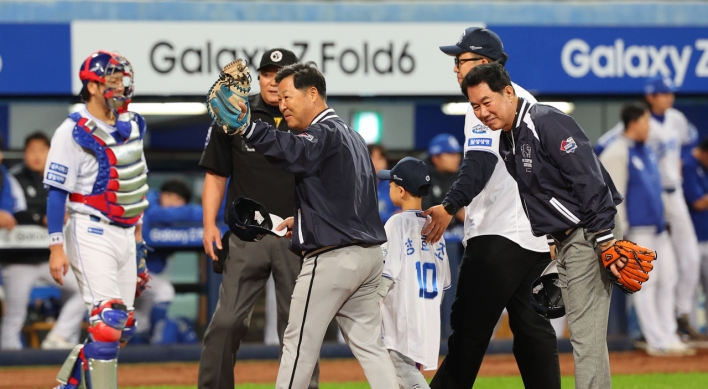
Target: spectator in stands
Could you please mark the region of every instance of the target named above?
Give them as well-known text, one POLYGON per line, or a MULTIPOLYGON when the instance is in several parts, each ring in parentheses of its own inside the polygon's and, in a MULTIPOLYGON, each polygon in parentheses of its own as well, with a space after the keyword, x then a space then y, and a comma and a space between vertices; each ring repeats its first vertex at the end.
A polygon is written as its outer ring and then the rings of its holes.
MULTIPOLYGON (((683 189, 685 198, 688 206, 699 243, 699 249, 701 256, 701 269, 700 276, 704 295, 708 296, 708 136, 697 147, 693 148, 689 155, 684 159, 683 168, 683 189)), ((705 306, 706 312, 708 312, 708 297, 706 297, 705 306)))
POLYGON ((650 279, 644 284, 641 292, 632 296, 639 323, 647 345, 647 354, 654 356, 674 356, 695 355, 695 350, 683 343, 677 334, 677 323, 673 316, 676 309, 676 297, 675 292, 678 280, 677 261, 666 227, 662 197, 661 180, 656 156, 651 148, 645 144, 649 135, 650 112, 644 105, 631 104, 624 107, 621 113, 624 131, 616 140, 608 145, 600 156, 600 160, 610 175, 618 191, 625 195, 625 201, 616 207, 627 239, 642 245, 654 247, 661 256, 661 261, 656 263, 650 279))
MULTIPOLYGON (((437 135, 428 143, 428 157, 425 161, 430 171, 430 181, 431 187, 428 196, 423 196, 422 209, 428 209, 433 206, 441 204, 452 185, 456 180, 458 176, 462 159, 462 148, 456 138, 452 134, 442 133, 437 135)), ((464 248, 462 244, 464 236, 464 224, 465 210, 461 208, 451 222, 444 234, 452 280, 451 287, 444 295, 441 308, 441 339, 447 339, 451 332, 450 319, 451 308, 455 298, 459 269, 464 248)))
MULTIPOLYGON (((3 173, 9 180, 9 185, 4 185, 1 191, 12 191, 14 204, 12 212, 17 223, 16 229, 25 231, 23 245, 27 246, 33 237, 37 237, 34 241, 36 247, 5 249, 0 257, 6 296, 6 313, 2 320, 1 349, 6 350, 22 349, 21 333, 27 314, 28 304, 33 286, 39 281, 54 284, 48 268, 49 252, 47 247, 46 226, 47 191, 42 183, 45 164, 50 145, 49 139, 43 132, 36 132, 25 138, 24 161, 3 173)), ((85 306, 79 293, 76 278, 69 275, 61 286, 56 286, 61 292, 64 303, 56 322, 40 346, 44 349, 70 349, 79 342, 80 329, 85 315, 85 306)), ((3 244, 10 246, 18 244, 11 234, 3 244)))
MULTIPOLYGON (((377 188, 379 213, 384 224, 392 215, 401 211, 400 207, 396 207, 391 201, 389 193, 389 185, 388 181, 382 181, 377 179, 378 184, 377 188)), ((383 170, 388 169, 388 163, 386 151, 382 145, 374 144, 369 144, 368 146, 369 153, 376 172, 383 170)))
MULTIPOLYGON (((137 321, 137 331, 131 343, 145 342, 160 343, 163 335, 155 330, 159 323, 167 318, 167 313, 175 295, 175 290, 166 271, 168 258, 174 252, 158 250, 149 254, 146 262, 151 276, 149 286, 135 302, 135 317, 137 321)), ((188 184, 182 180, 172 179, 163 183, 159 192, 149 191, 148 198, 150 205, 144 213, 144 231, 149 234, 150 229, 158 225, 169 227, 190 224, 199 226, 203 217, 203 211, 201 205, 191 204, 192 192, 188 184)))

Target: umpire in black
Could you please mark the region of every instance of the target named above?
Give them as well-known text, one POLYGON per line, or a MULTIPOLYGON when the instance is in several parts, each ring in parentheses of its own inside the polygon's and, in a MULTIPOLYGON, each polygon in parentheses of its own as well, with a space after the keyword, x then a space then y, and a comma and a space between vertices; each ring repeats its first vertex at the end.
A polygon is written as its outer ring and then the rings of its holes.
MULTIPOLYGON (((552 260, 545 239, 533 236, 513 179, 504 168, 503 160, 498 153, 499 133, 491 131, 488 124, 481 122, 470 109, 465 120, 466 151, 460 173, 440 205, 428 209, 424 214, 430 214, 432 219, 428 229, 423 231, 429 241, 437 241, 459 208, 465 207, 465 248, 450 320, 452 332, 448 340, 449 352, 429 386, 434 389, 468 389, 473 386, 495 327, 504 308, 508 310, 510 327, 514 335, 513 352, 526 388, 559 389, 561 385, 556 336, 549 320, 538 315, 530 305, 532 283, 552 260)), ((491 63, 503 66, 508 57, 504 52, 501 40, 494 32, 483 28, 467 28, 457 44, 440 48, 445 54, 456 57, 454 71, 460 84, 468 73, 477 67, 491 63)), ((526 90, 514 84, 513 88, 520 94, 533 98, 526 90)))
MULTIPOLYGON (((278 335, 282 346, 283 334, 287 325, 291 297, 303 260, 288 250, 288 239, 268 235, 260 242, 245 242, 232 235, 229 244, 229 256, 225 262, 217 307, 205 334, 199 370, 199 389, 234 389, 234 366, 241 341, 246 335, 255 301, 262 292, 271 273, 274 279, 277 299, 278 335)), ((216 218, 229 177, 230 181, 227 197, 227 205, 240 196, 250 198, 264 205, 269 212, 284 218, 293 216, 295 178, 292 174, 273 165, 263 156, 246 145, 241 136, 230 136, 217 126, 211 126, 200 165, 207 169, 204 185, 202 202, 204 211, 204 248, 208 256, 215 260, 214 243, 221 250, 221 236, 216 224, 216 218)), ((276 72, 283 67, 298 62, 296 55, 290 51, 278 48, 266 51, 262 56, 258 70, 260 93, 249 97, 252 120, 260 120, 273 126, 279 131, 290 132, 289 128, 278 107, 277 85, 275 81, 276 72)), ((319 370, 316 366, 309 385, 310 389, 318 387, 319 370)))

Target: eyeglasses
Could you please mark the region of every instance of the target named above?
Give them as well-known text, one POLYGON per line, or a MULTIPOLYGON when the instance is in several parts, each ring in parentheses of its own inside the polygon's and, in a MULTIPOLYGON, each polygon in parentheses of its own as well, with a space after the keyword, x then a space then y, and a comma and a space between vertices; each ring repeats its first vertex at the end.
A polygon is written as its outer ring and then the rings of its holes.
POLYGON ((457 57, 454 58, 455 67, 459 68, 461 64, 463 64, 466 62, 475 61, 479 61, 484 59, 486 58, 479 57, 464 59, 460 59, 457 57))

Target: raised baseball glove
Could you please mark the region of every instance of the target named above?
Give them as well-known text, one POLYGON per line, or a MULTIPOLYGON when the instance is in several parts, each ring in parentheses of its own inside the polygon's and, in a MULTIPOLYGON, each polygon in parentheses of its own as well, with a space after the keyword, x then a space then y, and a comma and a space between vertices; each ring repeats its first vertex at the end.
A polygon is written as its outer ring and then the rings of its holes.
POLYGON ((615 284, 626 294, 632 294, 640 290, 644 282, 648 281, 649 277, 648 273, 654 268, 652 263, 657 257, 656 252, 633 242, 626 240, 619 240, 613 245, 604 250, 601 255, 603 263, 608 272, 610 280, 615 284), (614 275, 610 270, 610 266, 621 258, 626 258, 626 264, 617 263, 616 269, 620 274, 619 278, 614 275))
POLYGON ((246 62, 242 59, 237 59, 225 66, 219 76, 219 79, 213 84, 208 93, 206 102, 208 113, 221 128, 229 135, 237 135, 244 132, 250 122, 250 108, 248 97, 250 90, 251 77, 246 62), (246 105, 246 114, 239 120, 243 112, 239 105, 239 101, 246 105))

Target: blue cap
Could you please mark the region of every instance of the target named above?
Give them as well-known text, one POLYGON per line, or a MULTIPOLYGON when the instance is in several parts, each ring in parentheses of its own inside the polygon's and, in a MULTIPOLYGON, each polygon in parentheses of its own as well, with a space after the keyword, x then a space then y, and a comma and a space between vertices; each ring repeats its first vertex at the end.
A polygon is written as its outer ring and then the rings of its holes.
POLYGON ((649 95, 654 94, 664 94, 673 93, 676 89, 672 82, 670 78, 659 76, 649 79, 645 85, 645 93, 649 95))
POLYGON ((477 27, 470 27, 465 30, 455 45, 445 46, 440 46, 440 50, 446 54, 452 56, 456 56, 468 52, 478 54, 496 61, 502 58, 503 51, 503 44, 499 36, 489 29, 477 27))
POLYGON ((458 153, 462 151, 462 147, 460 145, 458 141, 453 135, 445 133, 436 135, 429 143, 428 148, 428 154, 431 156, 436 156, 443 153, 458 153))
POLYGON ((390 180, 401 186, 409 192, 416 196, 422 197, 427 195, 430 187, 430 177, 429 170, 426 164, 422 161, 413 157, 405 157, 398 162, 391 170, 381 170, 377 173, 377 177, 382 180, 390 180))

